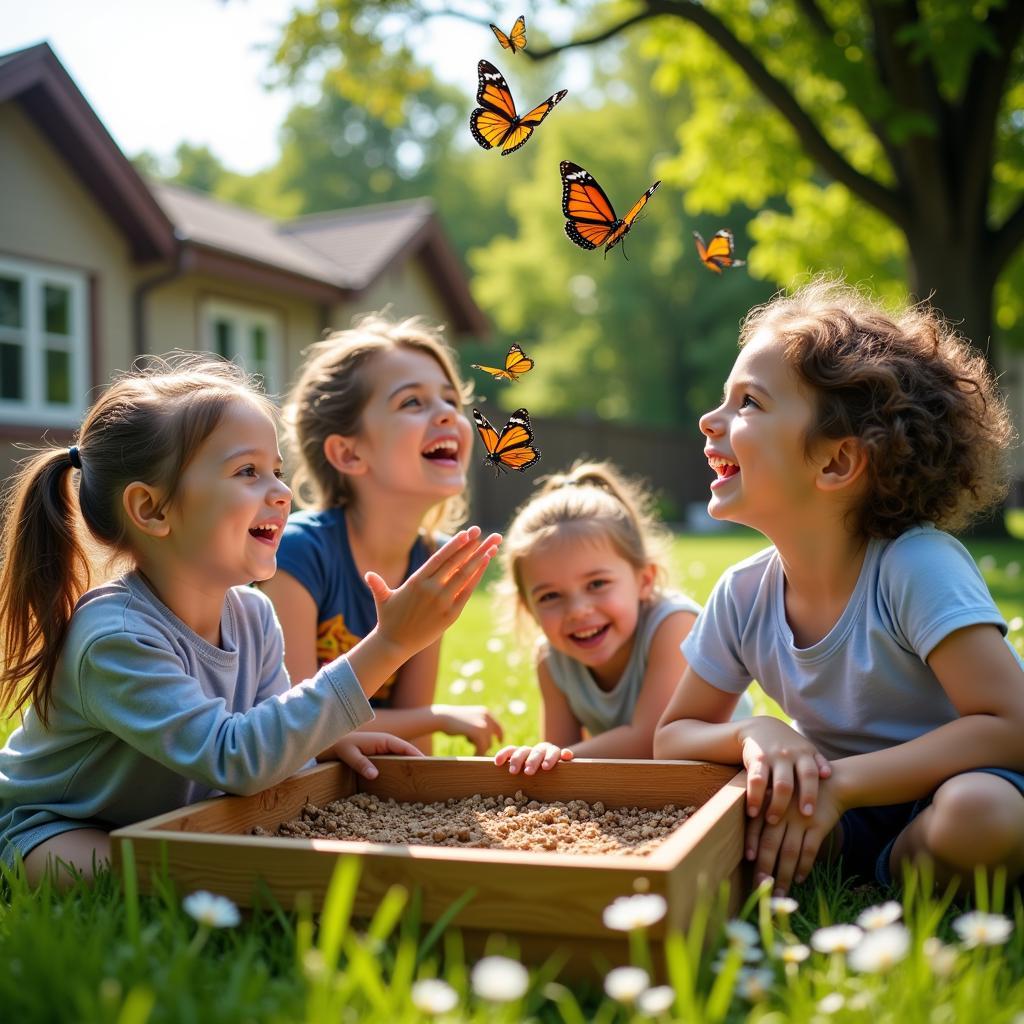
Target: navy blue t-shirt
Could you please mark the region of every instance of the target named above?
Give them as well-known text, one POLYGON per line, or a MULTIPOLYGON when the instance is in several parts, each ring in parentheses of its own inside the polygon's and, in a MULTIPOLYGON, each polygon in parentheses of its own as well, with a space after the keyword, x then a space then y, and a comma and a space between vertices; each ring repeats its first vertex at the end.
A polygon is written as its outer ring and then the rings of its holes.
MULTIPOLYGON (((376 610, 372 595, 356 567, 349 542, 344 509, 334 508, 322 511, 302 511, 289 516, 277 555, 277 568, 287 572, 309 591, 317 605, 317 662, 319 667, 345 653, 374 628, 377 622, 376 610)), ((430 554, 422 538, 418 538, 410 551, 409 560, 403 580, 421 566, 430 554)), ((389 707, 396 675, 392 675, 369 701, 374 707, 389 707)))

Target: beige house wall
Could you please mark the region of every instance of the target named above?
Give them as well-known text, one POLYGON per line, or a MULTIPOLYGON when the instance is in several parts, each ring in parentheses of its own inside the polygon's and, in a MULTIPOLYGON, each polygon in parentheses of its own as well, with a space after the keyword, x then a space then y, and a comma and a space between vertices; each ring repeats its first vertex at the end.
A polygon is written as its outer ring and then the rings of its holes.
MULTIPOLYGON (((387 306, 390 317, 398 319, 421 314, 432 324, 445 324, 445 302, 431 280, 421 261, 411 257, 399 265, 384 272, 376 282, 354 303, 337 305, 331 311, 330 326, 340 330, 349 327, 354 317, 363 313, 384 311, 387 306)), ((451 341, 451 329, 446 325, 446 333, 451 341)))
MULTIPOLYGON (((93 341, 90 354, 92 384, 106 382, 114 369, 130 364, 133 353, 131 313, 134 283, 137 273, 126 241, 71 168, 15 102, 0 103, 0 256, 81 272, 87 277, 93 341)), ((13 448, 14 439, 35 439, 49 424, 10 427, 0 423, 0 478, 10 473, 12 459, 24 455, 13 448)), ((147 271, 153 273, 159 266, 155 264, 147 271)))

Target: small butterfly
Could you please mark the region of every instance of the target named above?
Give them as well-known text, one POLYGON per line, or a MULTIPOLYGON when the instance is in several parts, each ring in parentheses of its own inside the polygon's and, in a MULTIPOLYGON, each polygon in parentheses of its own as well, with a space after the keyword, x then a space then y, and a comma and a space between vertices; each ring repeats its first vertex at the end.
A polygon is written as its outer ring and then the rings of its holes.
POLYGON ((724 268, 734 268, 746 265, 745 261, 734 257, 734 238, 731 231, 723 228, 716 232, 712 237, 710 243, 706 246, 700 232, 693 232, 699 257, 706 267, 717 274, 721 274, 724 268))
POLYGON ((525 16, 521 15, 517 19, 510 33, 507 35, 493 23, 489 25, 501 46, 505 49, 510 49, 514 55, 519 50, 526 48, 525 16))
POLYGON ((567 94, 567 90, 561 90, 522 116, 517 115, 513 98, 506 82, 500 71, 486 60, 480 60, 478 64, 478 83, 477 102, 481 105, 472 111, 470 118, 471 131, 478 144, 485 149, 501 147, 502 155, 509 155, 526 143, 535 129, 567 94))
POLYGON ((540 460, 541 451, 533 446, 534 439, 528 413, 525 408, 521 408, 512 413, 508 421, 499 434, 477 408, 472 410, 478 431, 488 453, 485 457, 485 464, 494 466, 497 474, 510 468, 522 472, 540 460))
POLYGON ((534 361, 526 356, 519 344, 512 344, 506 356, 504 369, 476 364, 471 364, 472 368, 479 369, 489 374, 496 380, 507 380, 511 382, 517 381, 520 375, 526 373, 534 367, 534 361))
POLYGON ((560 167, 563 185, 562 203, 564 215, 568 218, 565 225, 566 234, 576 245, 589 250, 604 245, 606 253, 626 236, 638 215, 661 182, 657 181, 640 197, 624 218, 618 219, 605 192, 591 174, 578 165, 569 161, 562 161, 560 167))

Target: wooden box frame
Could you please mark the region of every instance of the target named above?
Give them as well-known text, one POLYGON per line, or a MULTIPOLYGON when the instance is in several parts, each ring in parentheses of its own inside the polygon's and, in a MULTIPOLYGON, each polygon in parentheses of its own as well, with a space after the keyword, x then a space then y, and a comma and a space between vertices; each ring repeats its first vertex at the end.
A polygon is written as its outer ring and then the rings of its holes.
POLYGON ((616 958, 616 935, 603 927, 602 911, 614 898, 642 891, 663 894, 668 904, 668 916, 649 931, 657 943, 667 927, 685 928, 699 896, 730 879, 735 900, 740 888, 743 849, 745 776, 731 767, 701 762, 578 759, 533 776, 511 775, 487 758, 425 758, 377 757, 378 779, 366 780, 341 763, 326 763, 300 773, 256 795, 217 797, 112 832, 113 863, 120 871, 125 841, 132 841, 141 889, 149 889, 153 873, 165 866, 183 893, 205 888, 249 907, 263 886, 288 910, 302 893, 310 895, 314 909, 320 909, 338 856, 359 855, 363 862, 354 914, 370 916, 391 884, 421 889, 423 921, 434 922, 472 886, 477 892, 453 921, 469 939, 500 931, 517 941, 525 959, 536 960, 557 946, 580 954, 587 948, 616 958), (650 855, 572 855, 553 852, 508 851, 255 836, 249 834, 256 824, 272 832, 281 822, 297 818, 307 801, 319 805, 360 791, 411 802, 485 795, 514 794, 519 788, 535 800, 601 800, 609 807, 698 806, 697 812, 650 855))

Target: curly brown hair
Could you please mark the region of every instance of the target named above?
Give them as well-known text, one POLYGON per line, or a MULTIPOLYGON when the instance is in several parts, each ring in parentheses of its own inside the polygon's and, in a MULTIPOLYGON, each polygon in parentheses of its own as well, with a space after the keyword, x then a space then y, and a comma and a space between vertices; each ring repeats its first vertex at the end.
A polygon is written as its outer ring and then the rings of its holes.
POLYGON ((817 417, 805 440, 808 451, 819 438, 858 437, 868 456, 867 485, 862 501, 851 513, 862 536, 891 538, 924 521, 949 531, 961 530, 1002 501, 1008 488, 1007 455, 1016 437, 1004 399, 986 360, 926 303, 890 314, 855 289, 835 280, 817 279, 790 295, 781 295, 750 311, 741 328, 740 346, 764 328, 783 341, 785 357, 817 399, 817 417))

